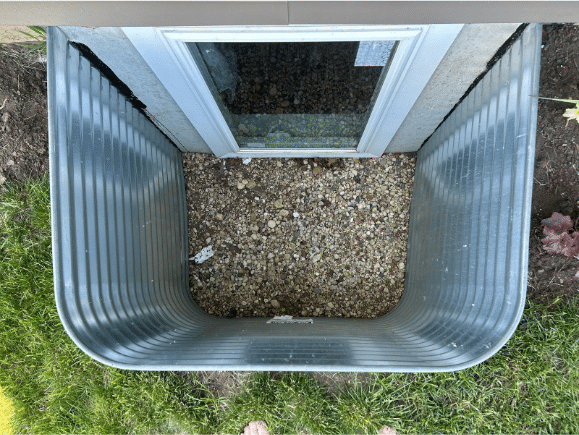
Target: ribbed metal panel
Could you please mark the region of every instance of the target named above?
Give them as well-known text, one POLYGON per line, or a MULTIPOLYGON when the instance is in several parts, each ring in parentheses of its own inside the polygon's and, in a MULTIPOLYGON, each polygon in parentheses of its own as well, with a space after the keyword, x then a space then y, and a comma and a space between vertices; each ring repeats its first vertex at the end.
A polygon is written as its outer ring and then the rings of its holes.
POLYGON ((72 46, 58 29, 49 29, 49 108, 54 267, 57 306, 65 328, 74 341, 92 357, 111 366, 144 370, 247 370, 446 371, 468 367, 489 357, 509 339, 519 321, 524 305, 536 112, 538 79, 541 26, 531 26, 419 152, 411 214, 405 297, 394 311, 379 319, 314 319, 313 324, 268 324, 266 319, 217 319, 202 312, 192 300, 188 287, 186 210, 184 184, 179 151, 141 114, 72 46))

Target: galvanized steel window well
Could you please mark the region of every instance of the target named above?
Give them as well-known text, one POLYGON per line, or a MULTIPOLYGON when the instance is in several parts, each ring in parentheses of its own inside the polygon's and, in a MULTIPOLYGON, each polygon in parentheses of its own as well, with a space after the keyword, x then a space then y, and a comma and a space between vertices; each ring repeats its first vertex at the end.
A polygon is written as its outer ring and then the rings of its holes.
POLYGON ((196 306, 188 290, 187 222, 180 152, 74 48, 59 29, 49 28, 49 106, 51 183, 55 292, 59 314, 70 337, 90 356, 110 366, 139 370, 274 370, 424 372, 459 370, 476 364, 495 354, 513 333, 522 313, 525 297, 537 99, 540 47, 540 26, 532 24, 419 151, 411 210, 406 286, 403 299, 392 313, 373 320, 314 318, 312 323, 268 323, 269 319, 251 318, 230 320, 209 316, 196 306))

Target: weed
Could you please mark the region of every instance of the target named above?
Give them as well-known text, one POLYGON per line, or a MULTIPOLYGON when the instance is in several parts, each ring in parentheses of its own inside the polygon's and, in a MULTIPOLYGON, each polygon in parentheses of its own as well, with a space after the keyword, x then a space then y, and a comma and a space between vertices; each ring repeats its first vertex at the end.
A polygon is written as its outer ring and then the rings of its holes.
POLYGON ((567 99, 561 99, 551 98, 539 97, 537 98, 548 100, 562 102, 566 103, 575 104, 575 107, 567 109, 562 116, 568 118, 566 124, 567 126, 571 119, 575 119, 579 124, 579 100, 567 99))
POLYGON ((543 249, 550 254, 560 254, 570 258, 579 256, 579 232, 574 231, 573 224, 570 216, 565 216, 555 211, 550 218, 544 219, 540 222, 544 227, 543 233, 546 237, 540 240, 543 244, 543 249))
POLYGON ((18 43, 16 44, 29 49, 29 52, 36 52, 41 55, 47 55, 47 34, 46 30, 42 27, 38 26, 28 26, 29 32, 21 30, 19 32, 29 37, 36 42, 32 44, 18 43))

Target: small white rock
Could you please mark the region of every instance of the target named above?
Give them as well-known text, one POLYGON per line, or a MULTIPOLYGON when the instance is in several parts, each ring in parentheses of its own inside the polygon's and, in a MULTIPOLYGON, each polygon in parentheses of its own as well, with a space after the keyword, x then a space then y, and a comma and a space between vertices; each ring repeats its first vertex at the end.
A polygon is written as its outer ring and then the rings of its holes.
POLYGON ((271 302, 272 307, 277 309, 278 308, 280 307, 280 303, 275 299, 272 299, 271 302))
POLYGON ((268 226, 273 229, 276 225, 276 222, 273 220, 269 220, 268 222, 268 226))
POLYGON ((211 244, 203 249, 193 257, 192 257, 188 260, 194 260, 197 264, 201 264, 214 255, 213 249, 211 244))
POLYGON ((297 218, 301 215, 297 212, 293 212, 293 217, 295 218, 297 218))

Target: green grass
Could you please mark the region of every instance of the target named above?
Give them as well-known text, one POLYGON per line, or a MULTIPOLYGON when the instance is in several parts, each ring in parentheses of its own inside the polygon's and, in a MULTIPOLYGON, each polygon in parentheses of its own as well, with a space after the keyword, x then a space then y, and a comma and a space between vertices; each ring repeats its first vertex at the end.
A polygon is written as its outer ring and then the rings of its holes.
POLYGON ((540 307, 528 302, 521 326, 503 349, 492 358, 473 368, 453 373, 431 374, 393 374, 379 375, 332 390, 306 373, 277 374, 257 373, 241 384, 230 398, 217 397, 194 375, 187 378, 173 372, 132 372, 105 367, 83 354, 66 335, 56 311, 52 285, 48 182, 44 180, 0 186, 0 384, 15 406, 16 432, 31 433, 240 433, 250 420, 265 420, 271 433, 374 433, 385 425, 396 428, 400 433, 579 433, 579 298, 540 307))

